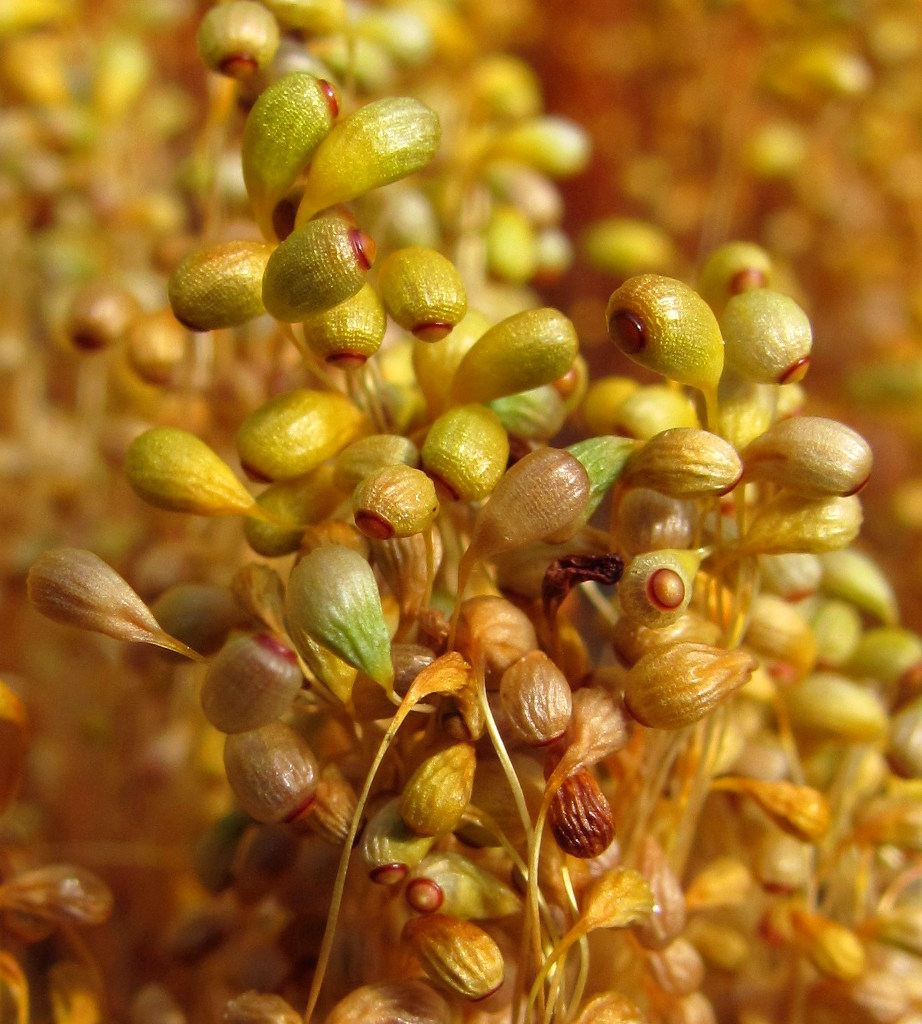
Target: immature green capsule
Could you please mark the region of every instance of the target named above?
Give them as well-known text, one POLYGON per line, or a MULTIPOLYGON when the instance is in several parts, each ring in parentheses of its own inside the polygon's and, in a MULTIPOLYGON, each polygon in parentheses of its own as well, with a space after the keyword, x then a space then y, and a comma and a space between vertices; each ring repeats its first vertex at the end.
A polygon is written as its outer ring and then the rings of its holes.
POLYGON ((257 496, 256 504, 273 518, 271 523, 254 517, 244 519, 244 533, 251 548, 259 554, 269 557, 279 557, 299 550, 306 527, 317 523, 332 514, 345 495, 333 484, 331 467, 322 465, 305 476, 280 481, 270 485, 257 496))
POLYGON ((630 218, 609 218, 592 224, 582 240, 582 247, 591 265, 601 271, 620 279, 646 273, 665 273, 671 269, 675 261, 675 247, 669 236, 664 230, 649 222, 630 218))
POLYGON ((630 619, 652 628, 669 625, 681 618, 687 609, 694 592, 694 582, 701 560, 700 552, 662 549, 638 555, 626 566, 618 585, 618 597, 622 610, 630 619))
POLYGON ((361 532, 374 539, 383 540, 412 536, 428 529, 438 512, 439 504, 434 485, 430 477, 420 470, 405 465, 384 466, 360 482, 353 493, 352 506, 356 525, 361 532))
POLYGON ((318 148, 311 163, 304 185, 304 191, 296 222, 300 227, 318 212, 334 205, 348 202, 374 189, 395 181, 419 170, 431 161, 439 146, 441 132, 438 115, 418 100, 406 97, 387 97, 365 105, 337 124, 318 148))
POLYGON ((630 456, 621 475, 622 484, 627 487, 638 486, 654 489, 677 498, 689 498, 721 495, 733 489, 742 475, 743 466, 734 448, 719 436, 704 430, 689 428, 675 428, 661 432, 650 439, 630 456))
POLYGON ((289 578, 285 607, 291 638, 306 661, 308 657, 303 649, 305 636, 327 648, 348 664, 365 673, 391 693, 393 687, 394 671, 390 656, 390 638, 384 617, 379 590, 371 567, 360 554, 341 545, 333 544, 315 548, 296 565, 289 578))
POLYGON ((765 288, 744 292, 731 298, 727 303, 720 318, 725 344, 726 363, 741 376, 756 382, 770 384, 789 384, 801 381, 808 371, 812 344, 812 330, 806 314, 792 298, 765 288))
POLYGON ((822 573, 821 588, 824 593, 849 602, 861 611, 877 618, 886 625, 894 625, 899 619, 898 603, 893 587, 880 567, 865 553, 849 548, 827 552, 821 556, 822 573))
POLYGON ((729 242, 715 250, 708 258, 701 273, 698 291, 719 317, 728 301, 736 295, 753 289, 770 287, 773 271, 771 258, 766 251, 756 244, 748 242, 729 242))
POLYGON ((460 277, 453 263, 435 249, 412 247, 395 251, 379 266, 378 285, 386 311, 394 321, 423 341, 432 342, 441 340, 461 321, 467 310, 466 294, 460 277))
POLYGON ((125 471, 132 488, 142 499, 159 508, 207 516, 222 516, 246 514, 254 509, 255 501, 225 462, 202 441, 190 433, 174 427, 157 427, 140 434, 128 448, 125 459, 125 471))
POLYGON ((676 388, 665 385, 645 385, 632 390, 610 414, 610 426, 606 432, 619 434, 647 441, 665 430, 681 428, 699 428, 699 419, 689 395, 676 388))
POLYGON ((354 489, 365 477, 383 467, 401 465, 418 467, 420 459, 420 452, 414 443, 404 436, 397 434, 377 434, 367 436, 353 442, 340 452, 335 461, 333 475, 333 482, 338 488, 347 492, 354 489))
POLYGON ((452 384, 452 400, 457 403, 484 402, 554 382, 568 372, 578 352, 578 339, 573 322, 552 307, 524 311, 506 318, 483 334, 465 355, 458 366, 452 384))
POLYGON ((233 241, 207 246, 191 253, 173 271, 168 283, 168 295, 175 317, 193 331, 208 331, 241 325, 265 312, 262 297, 262 278, 273 247, 267 244, 247 241, 233 241))
POLYGON ((532 118, 521 123, 502 135, 496 144, 494 155, 519 161, 553 177, 567 177, 580 172, 588 163, 591 153, 591 145, 587 133, 577 124, 564 117, 546 115, 532 118))
POLYGON ((712 311, 699 295, 680 281, 668 277, 646 274, 631 278, 611 295, 606 312, 610 336, 621 351, 634 361, 677 382, 705 390, 716 389, 723 369, 724 347, 720 327, 712 311))
POLYGON ((506 432, 495 413, 479 404, 469 404, 455 407, 438 418, 428 432, 421 451, 422 468, 435 482, 438 495, 445 500, 479 501, 489 495, 505 472, 509 453, 509 444, 506 432))
POLYGON ((540 387, 499 398, 487 403, 487 407, 495 413, 509 434, 523 440, 546 442, 561 430, 566 419, 567 411, 563 400, 554 386, 549 384, 540 387))
POLYGON ((485 235, 487 268, 490 274, 501 281, 522 285, 530 281, 537 271, 538 263, 537 238, 534 227, 522 211, 511 205, 498 205, 492 212, 486 228, 485 235))
POLYGON ((244 180, 258 221, 266 238, 275 238, 271 217, 275 206, 289 191, 321 142, 329 132, 338 113, 338 100, 330 83, 304 71, 291 71, 262 91, 247 118, 242 139, 242 160, 244 180))
POLYGON ((230 0, 210 8, 200 25, 197 36, 199 54, 204 64, 212 71, 237 79, 247 79, 271 63, 279 44, 279 31, 274 16, 263 4, 246 0, 230 0))
POLYGON ((303 336, 308 348, 318 357, 328 363, 344 368, 359 367, 380 348, 386 330, 387 322, 385 311, 374 289, 365 283, 356 294, 329 309, 306 318, 302 323, 303 336))
POLYGON ((888 729, 887 715, 878 697, 867 688, 841 674, 830 672, 816 672, 786 694, 789 714, 795 729, 808 733, 819 734, 846 742, 865 743, 877 742, 886 737, 888 729))
POLYGON ((440 911, 463 920, 501 918, 518 912, 521 908, 521 900, 512 889, 490 873, 480 868, 461 853, 440 852, 427 855, 414 869, 405 887, 405 898, 412 909, 423 914, 440 911))
POLYGON ((419 340, 414 341, 412 351, 413 371, 417 385, 422 392, 432 415, 444 411, 450 403, 451 383, 463 358, 476 342, 492 325, 483 314, 470 309, 460 323, 441 341, 432 343, 419 340))
POLYGON ((237 433, 237 446, 243 468, 251 477, 261 480, 289 480, 308 473, 337 452, 359 433, 363 421, 361 412, 346 398, 338 393, 299 389, 273 399, 246 417, 237 433))
POLYGON ((283 322, 293 323, 330 309, 354 295, 361 289, 375 256, 376 246, 366 234, 338 215, 329 215, 310 221, 295 229, 272 253, 266 265, 262 286, 262 299, 267 311, 283 322))
POLYGON ((263 0, 266 6, 275 16, 281 26, 303 32, 309 35, 324 35, 335 31, 345 25, 346 13, 344 0, 263 0))

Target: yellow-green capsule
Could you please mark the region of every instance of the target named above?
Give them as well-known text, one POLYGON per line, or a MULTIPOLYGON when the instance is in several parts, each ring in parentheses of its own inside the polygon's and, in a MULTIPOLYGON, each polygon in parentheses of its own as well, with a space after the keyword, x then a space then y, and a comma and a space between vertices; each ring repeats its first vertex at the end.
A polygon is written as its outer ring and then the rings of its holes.
POLYGON ((844 669, 850 675, 856 678, 868 678, 878 680, 886 686, 892 686, 913 666, 922 660, 922 638, 916 633, 899 626, 885 626, 866 630, 862 635, 854 652, 844 669))
POLYGON ((395 60, 384 44, 351 30, 349 36, 344 33, 336 33, 312 42, 312 55, 321 60, 333 73, 338 81, 351 80, 356 94, 370 96, 392 94, 397 88, 399 71, 395 60))
POLYGON ((175 316, 182 324, 195 331, 207 331, 240 325, 265 312, 262 297, 262 279, 273 247, 264 243, 248 241, 232 241, 206 246, 191 253, 173 270, 168 283, 168 297, 175 316))
POLYGON ((452 262, 433 248, 412 247, 395 251, 381 264, 378 274, 378 285, 385 308, 394 321, 423 341, 434 342, 441 340, 462 320, 467 310, 466 293, 459 274, 452 262))
POLYGON ((790 552, 805 552, 819 554, 845 548, 854 541, 860 530, 862 519, 860 500, 856 496, 810 499, 782 492, 761 506, 739 544, 739 553, 754 554, 774 554, 790 552))
POLYGON ((824 593, 849 602, 862 611, 877 618, 886 625, 894 625, 899 617, 896 595, 891 584, 881 569, 868 555, 853 549, 827 552, 821 556, 822 570, 821 588, 824 593))
POLYGON ((689 396, 679 389, 666 385, 653 385, 640 386, 625 397, 619 406, 611 412, 609 432, 624 435, 641 440, 648 440, 668 429, 685 428, 698 428, 700 424, 694 405, 689 396))
POLYGON ((592 435, 601 435, 617 433, 617 413, 623 401, 641 386, 632 378, 621 376, 608 376, 595 379, 589 384, 584 400, 580 408, 580 417, 592 435))
POLYGON ((324 392, 307 389, 299 389, 273 399, 249 415, 242 423, 237 435, 237 446, 243 468, 255 480, 289 480, 308 473, 337 452, 359 433, 363 420, 362 414, 350 400, 335 392, 324 392))
POLYGON ((132 488, 142 499, 159 508, 207 516, 241 515, 254 511, 255 501, 225 462, 200 439, 182 429, 171 427, 157 427, 140 434, 128 448, 125 459, 125 471, 132 488))
POLYGON ((772 262, 767 252, 755 243, 735 241, 722 245, 710 255, 702 270, 698 287, 700 294, 719 316, 729 300, 734 296, 753 289, 770 287, 772 279, 772 262))
POLYGON ((263 0, 264 4, 274 15, 281 26, 287 29, 293 29, 311 35, 323 35, 336 31, 344 26, 346 18, 345 0, 263 0))
POLYGON ((292 71, 269 86, 261 94, 247 117, 242 138, 242 160, 244 180, 258 222, 266 238, 275 238, 271 217, 275 206, 289 191, 321 142, 329 132, 338 113, 338 101, 332 84, 305 71, 292 71))
POLYGON ((380 348, 387 326, 386 313, 375 291, 369 284, 363 284, 357 293, 331 308, 307 318, 302 323, 303 336, 308 348, 318 357, 328 363, 344 368, 356 367, 361 365, 380 348))
POLYGON ((546 442, 560 431, 566 419, 566 410, 563 399, 552 384, 543 386, 493 400, 486 404, 498 417, 508 433, 521 439, 546 442))
POLYGON ((474 116, 482 120, 517 120, 534 117, 540 112, 542 105, 541 84, 533 68, 522 59, 508 54, 494 53, 481 56, 470 72, 465 87, 465 95, 473 110, 474 116))
POLYGON ((404 67, 415 67, 424 63, 432 54, 434 42, 432 32, 423 17, 413 10, 395 7, 387 9, 364 9, 357 18, 356 31, 359 36, 383 47, 396 63, 404 67))
POLYGON ((401 816, 410 828, 419 835, 436 836, 449 834, 458 826, 470 800, 476 766, 476 756, 472 743, 460 742, 434 752, 424 759, 404 786, 400 801, 401 816))
POLYGON ((675 279, 652 274, 645 274, 629 279, 611 295, 606 312, 611 338, 622 352, 634 361, 677 382, 710 391, 716 388, 723 370, 724 348, 720 327, 712 311, 701 297, 685 284, 675 279))
POLYGON ((305 190, 295 223, 302 225, 319 211, 337 204, 348 202, 376 188, 395 181, 419 170, 431 161, 439 146, 441 132, 438 115, 423 103, 409 97, 387 97, 364 105, 337 124, 318 148, 311 163, 304 185, 305 190))
POLYGON ((820 665, 830 668, 838 668, 845 664, 853 655, 861 636, 863 625, 860 612, 851 604, 845 601, 833 599, 822 600, 812 616, 811 623, 817 646, 817 660, 820 665))
POLYGON ((667 626, 680 619, 687 609, 694 592, 694 582, 702 557, 700 552, 663 549, 639 554, 628 563, 618 584, 618 596, 622 611, 632 620, 652 628, 667 626))
POLYGON ((300 654, 305 636, 324 646, 350 665, 369 676, 391 693, 393 689, 394 671, 390 656, 390 639, 374 574, 367 561, 354 550, 337 544, 320 546, 307 555, 295 566, 289 578, 285 608, 291 637, 300 654))
POLYGON ((496 144, 495 155, 520 161, 552 177, 566 177, 578 173, 586 167, 591 154, 591 146, 588 134, 578 125, 565 117, 546 115, 532 118, 521 123, 502 135, 496 144))
POLYGON ((262 4, 248 0, 230 0, 211 8, 200 23, 197 36, 199 54, 203 62, 210 70, 232 78, 247 79, 270 64, 279 45, 279 30, 273 14, 262 4))
POLYGON ((852 680, 833 672, 816 672, 786 694, 789 714, 795 729, 810 733, 818 733, 848 742, 867 743, 880 741, 887 735, 888 721, 884 707, 874 693, 852 680))
POLYGON ((354 441, 337 456, 334 466, 333 481, 338 488, 347 492, 354 489, 365 477, 383 467, 401 465, 418 467, 420 460, 420 453, 415 444, 406 437, 396 434, 375 434, 354 441))
POLYGON ((605 273, 618 278, 625 278, 639 274, 652 273, 666 273, 672 268, 676 258, 673 242, 665 231, 652 223, 637 219, 616 217, 599 221, 591 225, 582 240, 581 246, 592 266, 605 273))
POLYGON ((728 301, 721 315, 720 324, 724 336, 726 363, 742 377, 756 382, 770 384, 787 384, 799 382, 808 372, 812 345, 812 330, 807 316, 797 303, 786 295, 763 288, 741 292, 728 301))
POLYGON ((433 481, 419 469, 399 464, 380 468, 363 479, 355 488, 352 501, 353 513, 357 528, 368 537, 378 540, 413 536, 428 529, 440 508, 433 481))
POLYGON ((373 882, 385 885, 393 885, 402 880, 426 855, 434 842, 434 837, 420 835, 410 829, 400 814, 400 798, 394 798, 382 807, 367 823, 362 836, 362 853, 373 882))
POLYGON ((476 310, 469 310, 459 324, 443 340, 433 343, 414 340, 412 351, 412 363, 416 382, 423 395, 432 414, 436 414, 448 407, 452 380, 461 361, 476 342, 492 325, 486 316, 476 310))
POLYGON ((257 505, 273 517, 271 522, 248 516, 244 521, 244 533, 251 548, 259 554, 269 557, 280 557, 298 550, 307 527, 320 521, 332 514, 345 495, 333 482, 333 469, 327 465, 322 465, 305 476, 273 483, 257 496, 257 505))
POLYGON ((437 419, 428 432, 421 451, 422 468, 435 482, 437 493, 445 500, 480 501, 492 491, 505 471, 509 454, 508 436, 497 415, 480 404, 468 404, 454 407, 437 419))
POLYGON ((266 265, 262 287, 262 299, 267 311, 283 322, 293 323, 330 309, 356 294, 364 284, 367 273, 374 261, 376 248, 372 239, 342 216, 330 215, 309 221, 293 231, 272 253, 266 265))
POLYGON ((511 888, 489 872, 479 867, 461 853, 451 852, 440 852, 427 855, 412 871, 404 891, 405 900, 416 913, 427 914, 437 911, 452 915, 462 920, 502 918, 521 911, 521 899, 511 888))
POLYGON ((487 267, 490 274, 499 280, 513 284, 525 284, 535 275, 538 265, 537 239, 534 227, 523 212, 511 205, 499 205, 492 212, 486 228, 485 236, 487 267))
POLYGON ((451 393, 454 403, 484 402, 554 382, 569 371, 578 351, 578 338, 573 323, 556 309, 546 307, 524 311, 506 318, 483 334, 462 359, 455 373, 451 393))

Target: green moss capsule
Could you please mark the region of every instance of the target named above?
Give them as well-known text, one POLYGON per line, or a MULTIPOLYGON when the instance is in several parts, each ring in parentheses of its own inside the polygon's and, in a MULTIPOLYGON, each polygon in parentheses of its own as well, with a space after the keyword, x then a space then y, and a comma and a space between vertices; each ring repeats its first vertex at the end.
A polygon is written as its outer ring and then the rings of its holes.
POLYGON ((493 400, 486 405, 498 416, 508 433, 524 440, 542 441, 546 442, 562 428, 566 418, 566 410, 563 399, 552 384, 543 386, 493 400))
POLYGON ((636 442, 622 437, 603 436, 588 438, 569 446, 566 450, 580 461, 587 473, 590 484, 590 493, 585 516, 590 517, 611 487, 620 476, 631 455, 636 448, 636 442))
POLYGON ((724 348, 720 327, 712 311, 698 294, 678 280, 653 274, 646 274, 631 278, 611 295, 606 312, 611 338, 622 352, 634 361, 675 381, 704 390, 715 390, 723 370, 724 348))
POLYGON ((466 293, 460 277, 453 263, 434 249, 414 247, 395 251, 379 267, 378 285, 385 308, 394 321, 423 341, 432 342, 441 340, 461 321, 467 310, 466 293))
POLYGON ((669 272, 675 262, 675 249, 667 233, 657 226, 646 221, 619 217, 598 221, 590 227, 583 238, 581 246, 592 266, 603 272, 619 278, 624 278, 639 274, 669 272))
POLYGON ((358 434, 363 421, 362 414, 352 402, 338 393, 300 389, 271 400, 244 420, 237 434, 237 446, 243 467, 250 476, 259 480, 288 480, 308 473, 337 452, 358 434))
POLYGON ((282 322, 293 323, 330 309, 356 294, 361 288, 375 257, 376 247, 371 238, 342 217, 330 215, 313 220, 294 230, 272 253, 267 263, 263 279, 262 296, 266 310, 282 322))
POLYGON ((207 331, 241 325, 265 312, 262 297, 262 278, 273 248, 268 244, 246 241, 235 241, 215 244, 201 248, 188 255, 174 270, 168 282, 168 297, 175 316, 182 324, 195 331, 207 331))
POLYGON ((278 26, 271 12, 263 4, 246 0, 231 0, 211 8, 200 24, 197 37, 199 53, 204 64, 212 71, 237 79, 248 78, 269 65, 279 45, 278 26))
POLYGON ((345 24, 346 12, 344 0, 263 0, 266 6, 274 15, 281 26, 288 29, 292 29, 312 35, 321 35, 333 32, 339 29, 345 24))
POLYGON ((578 173, 586 167, 591 154, 591 147, 588 135, 581 127, 564 117, 545 115, 524 121, 502 136, 496 147, 496 155, 517 160, 553 177, 566 177, 578 173))
POLYGON ((333 480, 337 487, 347 492, 354 489, 365 477, 385 466, 403 465, 417 467, 420 460, 420 452, 414 443, 400 434, 375 434, 360 439, 352 443, 340 453, 335 462, 333 480))
POLYGON ((297 217, 297 224, 302 225, 319 211, 339 203, 348 202, 378 187, 395 181, 419 170, 428 164, 437 151, 440 139, 440 124, 436 113, 416 99, 388 97, 365 105, 337 124, 316 151, 304 184, 305 189, 297 217))
POLYGON ((756 244, 747 242, 730 242, 716 249, 709 257, 702 270, 698 288, 701 295, 717 315, 721 314, 727 303, 734 296, 753 289, 770 287, 772 280, 772 261, 767 252, 756 244))
POLYGON ((479 501, 486 497, 497 484, 505 471, 509 454, 509 444, 506 432, 495 413, 478 404, 468 404, 453 408, 438 418, 429 430, 421 451, 422 467, 435 483, 438 494, 445 500, 479 501))
POLYGON ((727 302, 720 320, 726 347, 726 362, 742 377, 756 382, 770 384, 788 384, 800 381, 808 371, 812 339, 812 330, 806 314, 792 298, 761 287, 736 295, 727 302))
POLYGON ((487 266, 490 274, 502 281, 514 284, 525 284, 535 275, 538 265, 537 237, 534 227, 523 212, 511 205, 498 205, 493 211, 488 222, 485 235, 487 266))
POLYGON ((378 295, 370 285, 364 284, 356 294, 333 307, 302 321, 302 329, 305 342, 313 353, 326 362, 344 368, 360 366, 381 347, 387 325, 387 317, 378 295))

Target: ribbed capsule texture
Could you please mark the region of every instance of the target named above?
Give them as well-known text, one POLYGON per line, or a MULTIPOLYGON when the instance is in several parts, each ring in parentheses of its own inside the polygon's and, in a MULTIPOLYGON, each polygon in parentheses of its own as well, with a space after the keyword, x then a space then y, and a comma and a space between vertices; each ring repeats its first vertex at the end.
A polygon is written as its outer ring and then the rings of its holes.
POLYGON ((231 241, 205 246, 189 254, 174 270, 168 282, 168 297, 176 319, 194 331, 208 331, 241 325, 265 312, 262 297, 262 280, 266 265, 273 250, 269 244, 250 241, 231 241))
POLYGON ((410 870, 423 860, 435 841, 435 837, 421 835, 410 828, 401 815, 400 798, 394 798, 379 809, 367 823, 362 835, 362 854, 371 879, 379 884, 392 885, 403 880, 410 870))
POLYGON ((292 821, 308 809, 316 791, 320 770, 316 757, 305 739, 290 727, 279 721, 274 721, 255 730, 228 735, 224 745, 224 763, 228 781, 237 799, 244 810, 260 823, 277 823, 292 821))
POLYGON ((297 216, 297 224, 302 225, 319 211, 334 205, 348 202, 376 188, 390 183, 422 169, 431 161, 438 149, 441 133, 438 114, 418 100, 406 97, 386 97, 367 104, 337 123, 315 152, 304 185, 304 192, 297 216))
POLYGON ((745 379, 759 383, 774 384, 789 384, 801 380, 808 370, 812 345, 812 330, 807 316, 793 299, 764 287, 739 293, 728 301, 721 315, 720 324, 724 336, 726 364, 745 379))
POLYGON ((422 467, 435 483, 439 497, 443 500, 481 501, 493 491, 505 472, 509 454, 509 442, 507 434, 496 414, 478 403, 472 403, 452 408, 437 419, 429 429, 421 450, 422 467))
POLYGON ((845 548, 855 540, 860 530, 863 518, 860 501, 856 496, 816 498, 805 498, 793 493, 781 492, 759 507, 747 531, 740 540, 738 549, 741 554, 775 554, 797 552, 820 554, 845 548))
POLYGON ((451 395, 454 403, 484 402, 551 383, 564 375, 570 368, 578 352, 578 338, 573 323, 557 310, 547 307, 520 312, 506 318, 485 332, 468 351, 459 364, 452 382, 451 395))
POLYGON ((599 856, 610 846, 615 837, 614 817, 610 804, 590 771, 581 767, 563 781, 550 803, 548 815, 548 823, 557 844, 566 854, 581 859, 589 859, 599 856))
POLYGON ((870 446, 858 433, 835 420, 811 416, 797 416, 777 421, 742 452, 746 479, 768 481, 806 497, 847 496, 858 492, 867 482, 871 471, 873 458, 870 446))
POLYGON ((225 462, 207 445, 194 435, 176 427, 156 427, 142 433, 131 443, 126 454, 124 467, 128 480, 136 494, 151 505, 168 510, 207 516, 241 515, 254 510, 255 501, 225 462))
POLYGON ((506 724, 514 739, 532 746, 542 746, 553 742, 563 735, 570 720, 572 709, 571 690, 566 678, 554 662, 543 651, 535 650, 526 654, 504 671, 500 681, 500 701, 505 717, 506 724))
POLYGON ((803 842, 818 842, 827 832, 831 824, 831 815, 828 803, 822 793, 810 786, 794 784, 783 780, 767 781, 751 779, 724 778, 717 781, 715 788, 743 794, 758 804, 779 828, 803 842))
POLYGON ((327 363, 346 369, 360 366, 381 347, 387 325, 385 310, 374 289, 364 283, 357 293, 329 309, 305 318, 302 322, 302 331, 305 343, 312 353, 327 363))
POLYGON ((716 496, 726 493, 735 487, 743 473, 743 466, 735 449, 727 442, 715 434, 694 428, 673 428, 657 434, 636 450, 628 460, 621 475, 621 481, 625 487, 639 486, 654 489, 677 498, 716 496))
POLYGON ((229 641, 210 664, 202 688, 200 698, 206 718, 223 733, 234 733, 255 729, 276 719, 288 709, 301 687, 303 679, 296 655, 285 644, 268 634, 235 637, 229 641))
POLYGON ((331 651, 348 664, 365 673, 391 693, 393 685, 394 671, 390 656, 390 639, 374 574, 367 561, 355 551, 341 545, 332 544, 319 547, 304 557, 293 569, 289 578, 285 606, 290 635, 296 647, 306 660, 305 639, 313 640, 331 651))
POLYGON ((370 474, 358 484, 353 494, 352 505, 356 526, 361 532, 374 539, 385 540, 408 537, 421 533, 430 527, 439 509, 435 487, 430 477, 420 470, 406 465, 384 466, 370 474))
POLYGON ((199 54, 204 64, 212 71, 237 79, 247 79, 270 64, 279 45, 279 28, 271 12, 261 4, 247 0, 232 0, 209 9, 199 27, 197 37, 199 54))
POLYGON ((253 478, 261 480, 289 480, 307 474, 337 452, 359 433, 363 420, 362 414, 350 400, 335 392, 298 389, 271 400, 245 418, 237 432, 237 447, 243 468, 253 478))
POLYGON ((716 388, 723 369, 724 347, 720 326, 708 305, 696 292, 678 280, 653 274, 645 274, 631 278, 611 295, 606 312, 611 338, 622 352, 640 365, 657 372, 674 381, 705 390, 716 388))
POLYGON ((461 741, 436 751, 424 759, 414 772, 404 787, 400 805, 401 815, 409 827, 419 835, 438 836, 452 832, 458 825, 470 800, 476 764, 476 758, 473 745, 461 741))
POLYGON ((449 1024, 452 1012, 445 1000, 424 981, 416 979, 406 979, 398 981, 368 985, 357 988, 335 1005, 325 1020, 325 1024, 429 1024, 449 1024))
POLYGON ((409 920, 404 927, 401 939, 417 957, 428 977, 438 985, 452 993, 471 1000, 483 999, 497 990, 503 982, 504 968, 502 953, 493 939, 482 929, 470 922, 440 914, 434 914, 409 920))
POLYGON ((423 341, 433 342, 444 339, 461 320, 467 311, 466 293, 459 274, 453 263, 436 250, 422 247, 410 247, 393 252, 381 265, 378 272, 378 287, 388 315, 397 323, 423 341))
POLYGON ((304 71, 292 71, 268 86, 260 95, 247 117, 242 138, 242 158, 244 181, 258 221, 266 237, 273 240, 272 213, 277 202, 288 192, 322 140, 330 131, 338 111, 338 105, 332 85, 304 71))
POLYGON ((662 729, 679 729, 698 721, 727 699, 749 679, 756 665, 754 658, 744 650, 729 651, 703 644, 684 642, 656 649, 641 658, 629 671, 625 680, 625 703, 632 716, 647 727, 662 729))
POLYGON ((291 232, 273 251, 266 265, 262 286, 262 298, 266 310, 280 321, 293 323, 328 310, 356 294, 361 288, 375 257, 376 248, 371 238, 345 218, 334 213, 308 221, 291 232))

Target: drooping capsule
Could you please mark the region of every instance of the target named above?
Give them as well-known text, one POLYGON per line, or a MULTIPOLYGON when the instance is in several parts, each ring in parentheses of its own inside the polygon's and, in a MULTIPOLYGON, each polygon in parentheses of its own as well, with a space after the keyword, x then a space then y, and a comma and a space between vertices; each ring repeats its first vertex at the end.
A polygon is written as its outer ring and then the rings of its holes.
POLYGON ((548 824, 559 847, 568 855, 582 859, 590 859, 599 856, 611 845, 615 835, 614 817, 610 804, 590 771, 585 768, 579 768, 564 780, 551 801, 548 814, 548 824))
POLYGON ((375 291, 370 285, 364 283, 357 293, 329 309, 305 318, 301 323, 304 340, 311 352, 325 362, 346 369, 360 366, 380 348, 388 324, 384 308, 375 291))
POLYGON ((279 557, 297 551, 300 547, 307 527, 316 524, 334 512, 345 495, 332 484, 332 469, 328 464, 324 464, 306 475, 279 481, 268 486, 257 496, 257 505, 273 519, 272 523, 249 515, 244 521, 244 533, 248 543, 253 550, 266 557, 279 557))
POLYGON ((812 344, 812 328, 806 315, 794 299, 763 287, 737 294, 727 302, 720 319, 720 325, 724 335, 726 363, 741 376, 752 381, 769 384, 788 384, 800 381, 808 371, 812 344))
POLYGON ((476 402, 454 407, 438 418, 429 429, 421 450, 422 469, 433 479, 439 496, 444 500, 480 501, 492 492, 505 471, 509 454, 509 442, 506 432, 495 413, 476 402))
POLYGON ((733 489, 742 475, 743 466, 734 448, 719 436, 708 431, 691 428, 674 428, 655 435, 635 451, 628 460, 621 475, 622 485, 626 487, 638 486, 655 489, 676 498, 719 496, 733 489))
POLYGON ((435 416, 446 410, 450 403, 451 384, 458 366, 469 350, 491 326, 491 321, 483 314, 470 308, 459 324, 441 341, 427 342, 417 339, 413 342, 412 353, 413 372, 417 386, 422 391, 431 414, 435 416))
POLYGON ((334 214, 310 220, 298 227, 274 249, 266 265, 262 286, 262 299, 267 311, 282 322, 293 323, 330 309, 356 294, 361 288, 375 257, 376 247, 371 238, 345 218, 334 214))
POLYGON ((193 251, 173 270, 168 283, 168 295, 175 317, 192 331, 208 331, 241 325, 265 312, 262 296, 262 282, 267 263, 273 250, 269 244, 250 241, 232 241, 212 244, 193 251))
POLYGON ((427 854, 435 841, 434 836, 422 836, 410 829, 400 813, 400 798, 394 798, 381 807, 371 818, 364 829, 362 837, 362 855, 368 867, 370 879, 378 884, 392 885, 403 880, 411 869, 415 867, 427 854))
POLYGON ((441 134, 438 114, 417 99, 390 96, 368 103, 337 123, 315 152, 304 185, 304 193, 295 223, 303 225, 318 212, 335 205, 348 202, 374 189, 395 181, 419 170, 428 164, 438 150, 441 134))
POLYGON ((740 553, 759 554, 774 554, 792 552, 803 552, 820 554, 846 548, 858 536, 863 518, 860 501, 856 496, 809 499, 793 493, 782 492, 761 505, 738 545, 740 553))
POLYGON ((701 272, 698 288, 701 295, 719 317, 728 301, 736 295, 753 289, 771 287, 773 271, 771 257, 763 248, 753 243, 736 241, 727 243, 714 250, 708 258, 701 272))
POLYGON ((223 645, 231 630, 244 628, 253 622, 248 612, 228 588, 199 583, 178 583, 166 589, 151 605, 151 611, 162 628, 169 634, 205 656, 215 654, 223 645))
POLYGON ((570 720, 572 709, 571 689, 564 674, 543 651, 533 650, 524 655, 503 672, 500 682, 499 694, 506 725, 514 738, 531 746, 540 747, 554 742, 563 735, 570 720))
POLYGON ((446 851, 427 855, 411 872, 405 890, 405 898, 412 909, 419 913, 430 913, 440 911, 463 920, 501 918, 518 912, 521 908, 521 900, 510 887, 460 853, 446 851))
POLYGON ((335 1005, 325 1020, 325 1024, 393 1024, 398 1021, 403 1024, 450 1024, 452 1012, 445 1000, 425 981, 414 977, 398 981, 367 985, 355 989, 335 1005))
POLYGON ((307 474, 337 452, 358 434, 362 423, 362 414, 350 400, 336 392, 299 389, 273 399, 249 415, 242 423, 237 434, 237 446, 243 468, 253 478, 261 480, 290 480, 307 474))
POLYGON ((453 263, 435 249, 412 247, 395 251, 381 264, 378 274, 378 285, 385 308, 394 321, 423 341, 434 342, 446 337, 462 319, 467 311, 466 293, 459 274, 453 263))
POLYGON ((470 800, 476 764, 476 756, 472 743, 460 742, 436 751, 422 761, 405 785, 400 800, 400 812, 407 825, 419 835, 434 836, 447 835, 458 826, 470 800))
POLYGON ((405 465, 384 466, 365 477, 356 487, 352 499, 353 512, 356 525, 361 532, 374 539, 383 540, 406 537, 421 533, 428 529, 438 512, 439 504, 434 485, 430 477, 420 470, 405 465))
POLYGON ((210 8, 199 26, 197 37, 199 54, 204 64, 211 70, 231 78, 246 79, 263 69, 272 61, 279 44, 279 28, 271 12, 264 6, 251 0, 230 0, 210 8))
POLYGON ((498 989, 503 982, 504 968, 502 953, 493 939, 482 929, 470 922, 441 914, 433 914, 428 916, 410 919, 404 926, 401 938, 418 958, 428 977, 439 986, 454 994, 472 1000, 484 999, 498 989))

